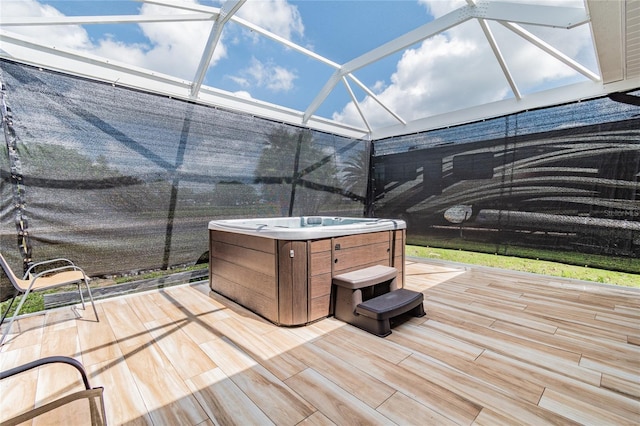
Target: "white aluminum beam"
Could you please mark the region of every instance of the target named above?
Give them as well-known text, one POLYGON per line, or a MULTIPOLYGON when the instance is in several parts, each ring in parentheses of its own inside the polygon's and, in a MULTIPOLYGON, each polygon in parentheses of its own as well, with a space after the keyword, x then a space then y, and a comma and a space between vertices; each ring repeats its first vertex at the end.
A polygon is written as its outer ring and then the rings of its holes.
POLYGON ((195 11, 209 13, 213 13, 218 14, 220 10, 214 7, 200 5, 196 3, 192 3, 183 1, 169 0, 135 0, 142 3, 152 4, 169 7, 175 9, 185 10, 190 11, 195 11))
POLYGON ((482 0, 477 2, 472 11, 474 18, 512 22, 523 24, 530 24, 540 26, 563 28, 568 29, 589 22, 589 17, 584 8, 538 5, 522 3, 516 3, 482 0))
POLYGON ((365 124, 370 133, 372 129, 365 116, 354 94, 345 77, 343 76, 341 79, 347 90, 361 118, 365 124))
POLYGON ((240 8, 247 0, 227 0, 222 7, 218 16, 213 25, 193 81, 190 95, 192 98, 196 98, 208 69, 215 50, 217 46, 225 24, 240 8))
MULTIPOLYGON (((467 0, 469 4, 405 34, 341 65, 229 13, 223 22, 232 21, 333 68, 335 72, 316 96, 304 113, 273 104, 238 97, 232 93, 200 85, 197 90, 187 81, 90 55, 52 47, 0 29, 0 40, 3 44, 2 57, 52 69, 187 100, 190 93, 198 96, 198 103, 226 108, 296 125, 305 125, 311 128, 352 137, 376 139, 444 127, 541 107, 593 97, 640 87, 639 78, 603 85, 599 76, 522 28, 517 24, 527 24, 568 29, 590 21, 586 9, 483 0, 467 0), (407 122, 388 108, 363 84, 351 73, 471 19, 478 19, 506 78, 514 91, 515 98, 407 122), (584 83, 531 94, 522 97, 485 20, 496 21, 591 80, 584 83), (314 116, 315 112, 339 82, 343 81, 367 128, 352 126, 314 116), (360 107, 346 79, 351 79, 400 123, 380 129, 372 128, 360 107)), ((182 10, 183 13, 150 16, 136 15, 78 17, 42 17, 0 18, 2 28, 18 25, 73 25, 127 23, 207 21, 220 20, 221 9, 173 0, 141 0, 145 2, 182 10)), ((219 37, 218 29, 212 32, 194 82, 205 75, 219 37)), ((231 0, 224 5, 235 12, 244 0, 231 0)))
POLYGON ((508 67, 504 58, 490 28, 488 26, 487 22, 483 19, 477 19, 489 43, 494 55, 496 58, 509 85, 516 99, 521 99, 521 94, 508 67))
MULTIPOLYGON (((468 20, 474 18, 496 20, 510 20, 523 23, 555 27, 570 28, 588 22, 588 16, 584 9, 563 7, 531 5, 516 3, 481 1, 474 5, 466 5, 372 50, 344 64, 340 70, 341 75, 346 75, 428 38, 443 32, 468 20)), ((323 89, 312 102, 305 112, 305 117, 312 116, 336 85, 340 79, 331 77, 323 89)))
POLYGON ((547 53, 578 72, 595 82, 599 82, 601 80, 599 75, 593 72, 579 63, 531 33, 520 26, 516 24, 505 22, 499 22, 504 26, 547 53))
POLYGON ((315 112, 326 98, 333 90, 338 83, 340 82, 343 75, 338 68, 334 73, 316 96, 305 112, 303 118, 303 123, 307 122, 311 116, 313 116, 315 112))
POLYGON ((349 73, 348 77, 352 80, 375 101, 399 122, 405 125, 406 121, 403 119, 396 113, 392 110, 385 104, 366 86, 361 82, 353 75, 349 73))
MULTIPOLYGON (((190 82, 185 80, 96 56, 67 49, 46 46, 35 40, 0 29, 0 41, 3 47, 0 57, 6 59, 86 78, 110 83, 116 86, 133 88, 177 99, 190 100, 189 96, 190 82)), ((237 96, 232 93, 202 85, 197 101, 199 104, 222 108, 298 126, 302 125, 303 112, 269 103, 237 96)), ((304 124, 309 128, 353 138, 367 138, 370 133, 368 129, 314 116, 309 118, 304 124)))
MULTIPOLYGON (((340 68, 340 65, 320 55, 294 43, 263 28, 243 19, 233 15, 230 20, 254 32, 262 35, 285 46, 286 47, 299 52, 309 57, 319 61, 335 69, 340 68)), ((211 13, 219 13, 219 9, 194 3, 184 3, 174 2, 170 0, 141 0, 142 2, 178 8, 194 12, 211 13)))
POLYGON ((209 13, 194 13, 192 14, 154 15, 116 15, 94 16, 66 16, 44 17, 4 17, 0 16, 0 26, 4 27, 19 26, 42 26, 65 25, 107 24, 146 23, 180 22, 195 21, 204 21, 216 19, 217 14, 209 13))
POLYGON ((247 28, 254 32, 262 35, 285 46, 286 47, 296 51, 325 64, 335 69, 339 69, 340 65, 316 53, 294 43, 284 38, 266 30, 241 18, 235 16, 230 19, 234 22, 247 28))
MULTIPOLYGON (((477 18, 485 37, 488 41, 493 52, 512 91, 516 99, 520 99, 521 95, 517 86, 503 56, 490 28, 484 18, 477 18)), ((466 0, 468 5, 476 5, 475 0, 466 0)))
POLYGON ((368 65, 409 47, 426 39, 443 32, 472 18, 473 7, 469 6, 464 6, 460 8, 411 31, 364 54, 347 62, 340 68, 343 75, 353 72, 368 65))
POLYGON ((98 80, 120 85, 142 89, 168 95, 184 94, 189 86, 187 81, 126 64, 85 53, 76 52, 71 50, 42 44, 25 36, 0 30, 0 40, 4 49, 0 52, 0 57, 24 63, 91 79, 98 80))
POLYGON ((519 101, 513 98, 476 106, 460 110, 414 120, 404 125, 397 125, 374 129, 370 138, 373 140, 443 128, 483 120, 543 107, 565 103, 585 100, 607 95, 614 92, 633 90, 640 86, 640 78, 637 78, 605 85, 598 82, 588 81, 526 95, 519 101))

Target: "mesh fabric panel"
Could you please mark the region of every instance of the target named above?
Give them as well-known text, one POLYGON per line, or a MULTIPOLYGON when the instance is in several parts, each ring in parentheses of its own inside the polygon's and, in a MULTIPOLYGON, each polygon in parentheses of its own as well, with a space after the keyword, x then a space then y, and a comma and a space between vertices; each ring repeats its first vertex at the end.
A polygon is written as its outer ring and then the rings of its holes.
POLYGON ((620 269, 640 272, 640 109, 637 105, 639 92, 629 94, 636 103, 621 103, 605 98, 521 113, 473 124, 375 141, 374 173, 376 194, 375 215, 405 218, 408 223, 408 243, 497 253, 545 257, 543 250, 553 251, 553 259, 576 263, 580 258, 576 253, 621 257, 620 269))
MULTIPOLYGON (((28 223, 28 245, 34 260, 61 256, 73 259, 92 275, 98 275, 159 268, 195 262, 208 250, 208 221, 219 218, 266 217, 321 214, 326 215, 363 216, 366 186, 352 184, 354 176, 345 170, 354 158, 367 158, 371 143, 296 127, 263 119, 43 70, 2 60, 3 97, 12 117, 10 126, 16 137, 15 156, 10 158, 8 144, 3 144, 0 156, 2 182, 0 212, 2 251, 18 272, 24 239, 17 237, 16 219, 20 214, 28 223), (13 171, 17 163, 20 169, 18 178, 13 171), (21 185, 20 196, 16 198, 16 188, 21 185)), ((366 181, 367 164, 363 164, 361 178, 366 181)))

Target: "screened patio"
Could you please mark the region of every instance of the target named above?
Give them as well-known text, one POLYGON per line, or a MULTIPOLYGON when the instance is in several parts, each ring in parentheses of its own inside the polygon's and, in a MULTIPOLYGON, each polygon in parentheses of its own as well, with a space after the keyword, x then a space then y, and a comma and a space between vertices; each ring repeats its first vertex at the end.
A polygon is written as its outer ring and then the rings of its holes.
MULTIPOLYGON (((454 1, 416 27, 399 28, 394 37, 349 57, 318 54, 311 46, 248 20, 243 10, 258 6, 250 0, 218 3, 144 0, 136 14, 119 13, 120 2, 106 2, 98 15, 21 11, 19 2, 7 2, 0 20, 3 142, 0 152, 0 239, 2 254, 18 273, 34 262, 55 257, 71 258, 97 280, 211 263, 210 221, 223 219, 313 217, 386 218, 403 222, 402 243, 544 259, 597 267, 613 259, 618 270, 640 275, 640 3, 636 1, 520 2, 454 1), (401 72, 372 78, 382 63, 410 57, 436 41, 454 40, 472 27, 480 48, 499 83, 478 80, 472 91, 449 94, 451 103, 424 97, 424 87, 404 92, 401 102, 376 84, 381 80, 395 81, 401 72), (234 31, 271 44, 319 68, 305 75, 303 106, 286 104, 288 97, 261 99, 214 84, 217 55, 234 31), (172 67, 140 68, 133 57, 103 57, 47 39, 47 30, 105 28, 103 37, 114 41, 113 25, 134 29, 203 26, 196 65, 188 77, 170 74, 172 67), (565 77, 525 81, 512 47, 515 39, 530 56, 525 69, 555 61, 565 77), (553 43, 587 34, 587 51, 567 53, 553 43), (326 106, 337 96, 347 106, 339 113, 326 106), (489 84, 500 97, 475 97, 489 84)), ((107 417, 110 424, 635 424, 640 416, 640 293, 635 289, 406 257, 390 260, 405 287, 424 294, 425 317, 401 319, 383 340, 329 316, 300 327, 280 327, 213 290, 209 280, 98 300, 99 323, 88 311, 67 306, 20 317, 0 353, 0 371, 48 355, 67 355, 84 363, 93 385, 105 387, 107 417)), ((73 390, 66 373, 44 367, 19 380, 2 380, 3 417, 73 390)), ((14 292, 4 276, 0 277, 1 300, 9 299, 14 292)), ((456 65, 464 79, 473 81, 474 71, 463 61, 456 65)), ((435 56, 430 59, 439 79, 448 73, 435 56)))

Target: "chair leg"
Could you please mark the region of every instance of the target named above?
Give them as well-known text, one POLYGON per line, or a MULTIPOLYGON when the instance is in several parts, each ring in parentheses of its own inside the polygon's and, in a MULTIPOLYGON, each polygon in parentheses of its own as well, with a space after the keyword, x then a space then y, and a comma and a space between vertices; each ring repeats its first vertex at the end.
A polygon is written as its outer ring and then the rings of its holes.
POLYGON ((84 310, 86 309, 85 304, 84 298, 82 292, 82 290, 80 282, 78 282, 77 285, 77 289, 79 293, 80 301, 81 299, 82 309, 84 310))
POLYGON ((10 310, 10 309, 18 295, 19 295, 19 292, 15 292, 13 297, 10 303, 5 311, 2 316, 2 318, 0 321, 0 325, 3 323, 10 310))
POLYGON ((28 291, 24 294, 19 303, 14 314, 11 319, 0 340, 0 345, 1 347, 4 343, 6 337, 9 333, 12 327, 13 323, 19 314, 19 312, 21 309, 27 297, 30 292, 30 290, 26 290, 28 291))
POLYGON ((89 284, 87 279, 84 279, 84 282, 88 292, 89 298, 93 308, 97 323, 98 321, 99 323, 99 318, 91 292, 89 284))

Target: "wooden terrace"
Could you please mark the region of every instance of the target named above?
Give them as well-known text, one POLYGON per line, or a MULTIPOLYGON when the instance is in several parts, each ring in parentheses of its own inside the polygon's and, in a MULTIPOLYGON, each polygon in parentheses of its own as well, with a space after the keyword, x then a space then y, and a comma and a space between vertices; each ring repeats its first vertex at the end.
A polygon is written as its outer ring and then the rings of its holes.
MULTIPOLYGON (((207 283, 184 285, 98 301, 97 305, 101 320, 95 323, 92 310, 76 310, 66 307, 19 319, 0 354, 0 371, 49 355, 68 355, 84 363, 92 386, 103 386, 109 424, 200 425, 214 424, 227 425, 351 425, 360 424, 437 425, 564 424, 620 425, 640 423, 640 291, 494 269, 407 260, 405 287, 424 292, 427 315, 397 325, 390 336, 381 339, 330 317, 304 327, 278 327, 209 290, 207 283)), ((58 366, 48 366, 1 381, 0 416, 4 417, 78 388, 76 371, 58 366)))

